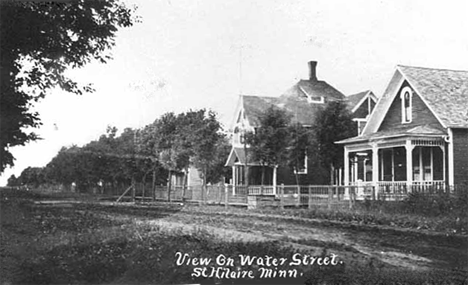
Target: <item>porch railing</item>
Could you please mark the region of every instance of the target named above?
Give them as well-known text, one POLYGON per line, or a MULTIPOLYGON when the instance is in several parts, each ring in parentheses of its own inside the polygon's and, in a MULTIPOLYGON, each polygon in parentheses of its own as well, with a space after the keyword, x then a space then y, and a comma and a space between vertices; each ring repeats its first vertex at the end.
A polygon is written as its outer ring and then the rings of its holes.
POLYGON ((369 193, 375 185, 375 192, 378 197, 374 198, 387 198, 397 200, 405 198, 409 193, 413 193, 432 194, 443 192, 450 192, 450 189, 445 185, 447 184, 443 181, 434 180, 436 181, 413 181, 409 182, 405 181, 380 181, 376 183, 372 182, 362 182, 352 183, 351 185, 359 186, 356 193, 357 197, 361 197, 370 198, 369 193))
POLYGON ((251 195, 273 195, 275 194, 275 190, 274 186, 249 186, 248 189, 248 194, 251 195))

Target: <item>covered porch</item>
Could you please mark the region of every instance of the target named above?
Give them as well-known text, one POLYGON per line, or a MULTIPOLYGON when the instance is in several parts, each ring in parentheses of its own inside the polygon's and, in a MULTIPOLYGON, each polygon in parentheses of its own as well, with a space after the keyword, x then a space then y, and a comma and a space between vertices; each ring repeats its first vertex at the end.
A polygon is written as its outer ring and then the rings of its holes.
MULTIPOLYGON (((431 191, 445 188, 447 179, 447 147, 443 136, 399 136, 401 137, 370 139, 347 143, 344 147, 344 184, 362 186, 373 186, 373 195, 390 196, 406 195, 414 191, 431 191)), ((364 196, 371 195, 363 190, 358 196, 364 196)))
POLYGON ((256 192, 266 195, 277 195, 277 167, 264 167, 257 163, 247 160, 248 154, 246 149, 233 147, 225 165, 231 167, 232 167, 232 180, 230 184, 232 185, 232 194, 234 195, 239 192, 241 193, 245 192, 246 186, 254 187, 256 192))

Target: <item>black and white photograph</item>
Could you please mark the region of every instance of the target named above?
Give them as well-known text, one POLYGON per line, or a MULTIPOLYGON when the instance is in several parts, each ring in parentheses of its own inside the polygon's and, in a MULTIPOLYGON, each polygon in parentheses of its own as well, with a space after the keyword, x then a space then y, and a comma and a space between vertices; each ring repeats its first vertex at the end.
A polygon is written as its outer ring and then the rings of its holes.
POLYGON ((337 0, 0 0, 0 285, 33 284, 173 284, 468 284, 468 1, 337 0))

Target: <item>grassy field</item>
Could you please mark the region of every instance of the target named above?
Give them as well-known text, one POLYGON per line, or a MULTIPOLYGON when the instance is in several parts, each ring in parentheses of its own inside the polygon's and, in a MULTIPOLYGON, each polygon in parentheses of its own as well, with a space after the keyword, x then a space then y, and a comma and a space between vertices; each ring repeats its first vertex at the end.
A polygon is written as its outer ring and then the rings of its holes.
POLYGON ((1 227, 1 261, 0 284, 254 284, 468 284, 468 238, 465 232, 452 232, 435 228, 423 228, 378 222, 378 216, 370 222, 342 219, 338 214, 300 210, 287 210, 249 211, 245 209, 189 205, 162 203, 147 205, 118 204, 97 201, 89 196, 53 194, 49 195, 2 189, 0 193, 1 227))

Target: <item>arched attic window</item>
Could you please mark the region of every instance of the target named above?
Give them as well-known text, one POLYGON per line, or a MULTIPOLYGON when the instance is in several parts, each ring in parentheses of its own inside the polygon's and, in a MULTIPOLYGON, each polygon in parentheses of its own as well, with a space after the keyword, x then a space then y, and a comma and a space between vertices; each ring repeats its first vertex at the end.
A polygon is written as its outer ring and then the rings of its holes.
POLYGON ((402 123, 410 123, 412 120, 412 100, 413 92, 410 87, 404 87, 401 92, 400 95, 401 102, 402 116, 402 123))

